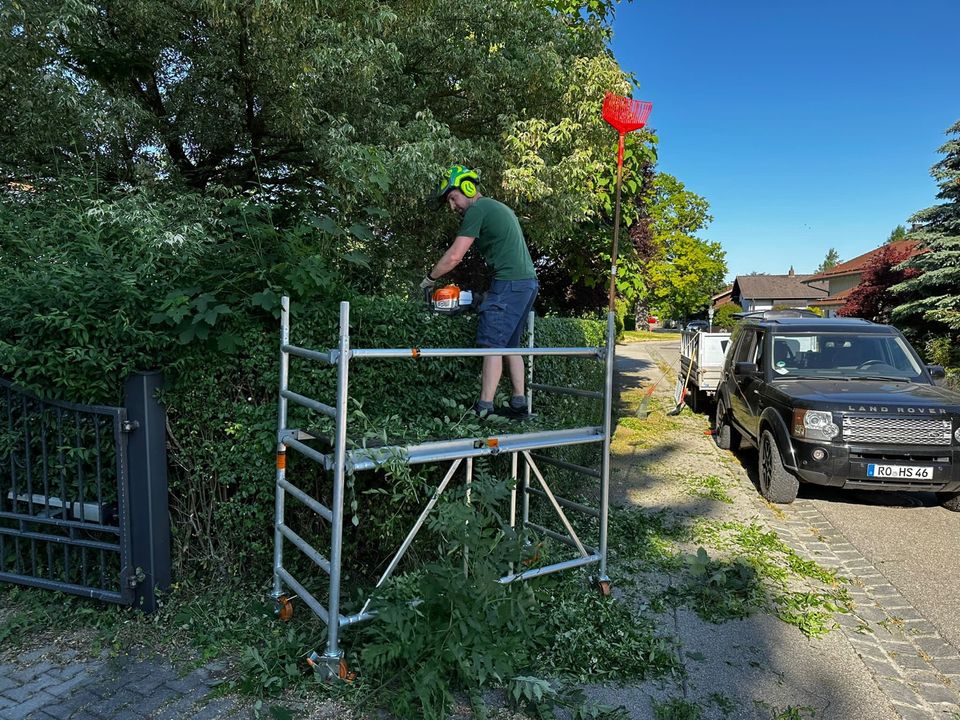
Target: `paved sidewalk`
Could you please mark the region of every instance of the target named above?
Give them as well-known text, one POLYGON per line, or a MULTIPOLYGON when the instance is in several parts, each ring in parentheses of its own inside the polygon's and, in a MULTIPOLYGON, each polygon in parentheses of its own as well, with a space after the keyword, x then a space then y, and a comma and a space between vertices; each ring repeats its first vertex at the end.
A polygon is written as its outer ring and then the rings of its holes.
POLYGON ((876 567, 871 565, 823 516, 810 501, 799 500, 784 510, 782 519, 771 518, 770 525, 800 553, 851 578, 850 591, 854 601, 854 613, 836 616, 843 633, 877 684, 893 704, 899 716, 905 718, 960 718, 960 651, 941 636, 933 625, 916 610, 876 567))
POLYGON ((235 718, 252 716, 247 703, 226 697, 215 697, 213 693, 225 670, 224 663, 213 662, 182 676, 161 658, 138 659, 130 656, 91 659, 79 657, 75 651, 50 647, 33 651, 10 662, 0 663, 0 720, 129 720, 147 718, 154 720, 235 718))
MULTIPOLYGON (((729 482, 735 504, 709 503, 685 507, 684 512, 724 520, 733 515, 746 516, 772 530, 804 559, 813 560, 847 578, 854 608, 853 614, 838 613, 834 618, 840 627, 821 638, 807 639, 794 627, 763 614, 718 625, 704 623, 688 610, 675 610, 673 620, 681 657, 686 657, 687 675, 672 686, 606 689, 593 694, 606 702, 620 702, 633 709, 632 717, 645 720, 654 716, 642 708, 652 700, 682 696, 698 703, 704 718, 787 718, 960 720, 960 652, 943 637, 864 556, 835 529, 810 501, 800 500, 782 507, 763 502, 743 465, 728 452, 719 450, 702 432, 685 450, 686 456, 674 459, 652 453, 658 466, 675 461, 678 473, 689 472, 691 463, 706 463, 729 482), (724 712, 710 706, 711 693, 719 691, 734 701, 737 710, 724 712), (796 714, 778 714, 791 707, 796 714)), ((654 510, 674 510, 684 502, 669 490, 661 478, 645 474, 647 458, 638 456, 616 480, 625 502, 654 510)), ((656 380, 673 357, 655 343, 640 343, 617 347, 621 388, 639 389, 656 380)), ((668 405, 672 403, 673 381, 663 381, 656 392, 668 405)), ((684 418, 692 426, 706 426, 703 416, 684 418)))

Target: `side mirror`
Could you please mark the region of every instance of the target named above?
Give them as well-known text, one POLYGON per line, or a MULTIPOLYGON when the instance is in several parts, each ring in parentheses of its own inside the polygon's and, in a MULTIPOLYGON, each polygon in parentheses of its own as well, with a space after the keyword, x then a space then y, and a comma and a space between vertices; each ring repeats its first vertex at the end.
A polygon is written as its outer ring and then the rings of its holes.
POLYGON ((933 379, 942 379, 946 377, 945 368, 941 365, 927 365, 927 369, 929 373, 933 379))
POLYGON ((735 362, 734 369, 734 375, 739 377, 744 376, 752 376, 756 374, 758 370, 756 363, 748 361, 735 362))

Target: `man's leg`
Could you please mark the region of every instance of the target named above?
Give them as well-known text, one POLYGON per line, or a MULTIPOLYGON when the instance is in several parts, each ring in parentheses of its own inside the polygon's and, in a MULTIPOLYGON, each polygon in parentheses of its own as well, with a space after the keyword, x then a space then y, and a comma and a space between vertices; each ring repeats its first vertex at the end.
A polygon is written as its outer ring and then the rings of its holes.
MULTIPOLYGON (((502 374, 502 356, 485 356, 483 360, 482 371, 481 392, 480 401, 486 403, 492 403, 502 374)), ((511 377, 513 372, 511 364, 511 377)))
POLYGON ((525 396, 525 370, 523 358, 522 356, 513 355, 508 357, 508 365, 512 388, 512 397, 525 396))

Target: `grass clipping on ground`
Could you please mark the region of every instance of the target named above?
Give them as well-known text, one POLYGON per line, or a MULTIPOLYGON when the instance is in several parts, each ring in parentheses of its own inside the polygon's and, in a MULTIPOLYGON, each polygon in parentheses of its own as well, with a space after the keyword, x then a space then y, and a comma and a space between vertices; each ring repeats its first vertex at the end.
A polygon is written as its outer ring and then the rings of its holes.
MULTIPOLYGON (((610 448, 614 455, 631 456, 630 475, 622 480, 629 489, 634 473, 648 485, 670 486, 674 496, 705 501, 710 508, 721 507, 708 518, 690 514, 690 510, 670 507, 649 508, 630 506, 611 510, 612 566, 624 574, 617 581, 628 586, 638 606, 664 610, 670 606, 688 606, 708 623, 748 617, 755 612, 769 612, 811 637, 821 636, 835 627, 834 615, 852 610, 847 580, 811 560, 804 559, 755 516, 744 521, 742 508, 753 488, 743 488, 720 457, 715 463, 703 460, 684 469, 659 461, 657 450, 680 449, 687 457, 702 456, 711 451, 708 418, 685 409, 675 417, 666 413, 674 407, 668 397, 653 395, 646 418, 636 417, 636 410, 646 392, 641 388, 621 394, 618 423, 610 448), (725 512, 723 506, 733 507, 739 500, 741 513, 725 512)), ((701 507, 694 501, 688 508, 701 507)))

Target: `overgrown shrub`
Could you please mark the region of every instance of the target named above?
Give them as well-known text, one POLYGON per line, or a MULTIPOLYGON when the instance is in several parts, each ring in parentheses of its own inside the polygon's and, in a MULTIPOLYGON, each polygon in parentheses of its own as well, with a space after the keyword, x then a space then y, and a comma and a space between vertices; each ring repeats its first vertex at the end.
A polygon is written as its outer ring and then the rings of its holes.
MULTIPOLYGON (((310 248, 297 221, 281 233, 271 223, 271 209, 258 204, 183 196, 174 201, 137 192, 106 198, 84 195, 81 188, 53 195, 29 196, 0 204, 0 304, 0 373, 43 394, 79 401, 119 404, 124 378, 133 369, 161 368, 168 378, 163 400, 168 412, 171 501, 178 576, 269 577, 277 411, 279 325, 275 316, 281 292, 292 294, 292 342, 322 351, 337 346, 338 301, 350 299, 352 347, 467 347, 473 344, 475 317, 427 314, 420 299, 358 295, 337 280, 341 262, 331 246, 318 253, 310 248)), ((356 360, 351 364, 349 434, 355 444, 412 442, 491 433, 466 412, 479 391, 479 359, 412 359, 356 360)), ((398 544, 437 469, 425 466, 399 479, 391 472, 363 473, 349 479, 351 512, 366 534, 362 541, 348 537, 353 557, 374 567, 398 544)), ((591 359, 537 358, 536 378, 549 384, 598 388, 603 365, 591 359)), ((537 345, 602 345, 604 326, 593 321, 548 318, 537 322, 537 345)), ((328 403, 334 402, 336 369, 293 358, 289 380, 293 390, 328 403)), ((599 405, 564 396, 538 396, 537 403, 553 427, 597 423, 599 405)), ((289 475, 329 503, 327 484, 313 462, 291 457, 289 475)), ((333 428, 329 420, 291 404, 289 425, 315 431, 321 451, 333 428)), ((325 529, 309 526, 322 540, 325 529)))
POLYGON ((955 338, 947 336, 929 338, 924 345, 924 354, 930 363, 944 366, 947 375, 945 384, 956 390, 960 390, 960 352, 955 338))
POLYGON ((960 367, 960 352, 958 352, 957 345, 954 339, 948 336, 941 336, 928 339, 924 347, 926 356, 929 362, 949 368, 955 368, 960 367))
POLYGON ((736 313, 742 312, 742 307, 735 303, 728 303, 717 308, 713 321, 713 326, 717 329, 732 330, 738 321, 732 316, 736 313))

